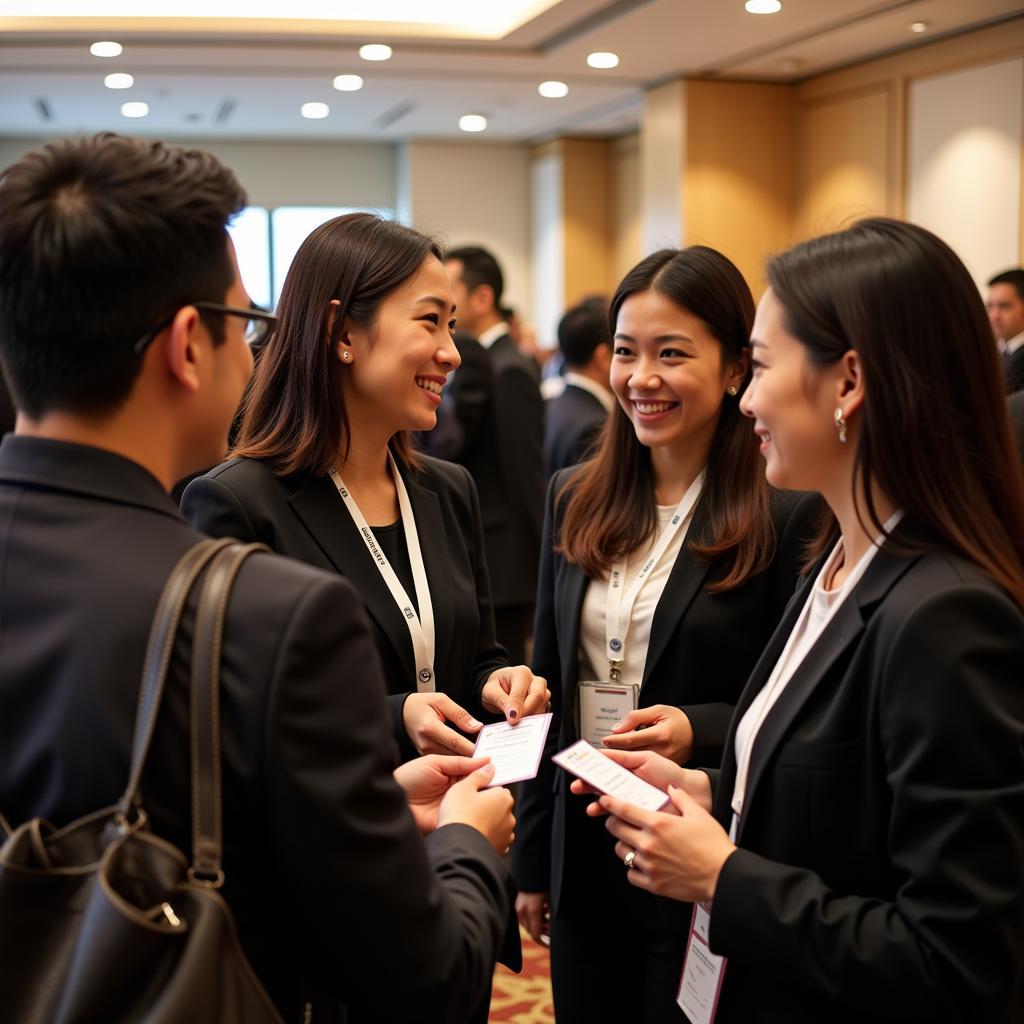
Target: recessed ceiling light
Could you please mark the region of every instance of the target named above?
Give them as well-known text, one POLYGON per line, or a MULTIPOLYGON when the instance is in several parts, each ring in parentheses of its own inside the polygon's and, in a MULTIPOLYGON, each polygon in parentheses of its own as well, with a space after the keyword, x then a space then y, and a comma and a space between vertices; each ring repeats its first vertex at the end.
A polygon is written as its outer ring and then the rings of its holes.
POLYGON ((609 69, 617 67, 619 63, 619 56, 612 52, 600 51, 589 54, 586 61, 589 67, 597 69, 609 69))
POLYGON ((149 107, 146 102, 138 101, 130 101, 122 104, 121 109, 122 116, 129 118, 140 118, 149 115, 149 107))
POLYGON ((345 92, 352 91, 357 91, 363 87, 364 81, 361 76, 354 74, 343 74, 335 77, 333 81, 333 86, 336 90, 345 92))
POLYGON ((320 102, 307 102, 302 104, 300 111, 302 117, 309 119, 322 119, 328 117, 330 113, 330 109, 327 103, 320 102))
POLYGON ((773 14, 779 12, 783 6, 780 0, 746 0, 745 9, 748 13, 755 14, 773 14))
POLYGON ((364 44, 358 51, 361 58, 368 61, 385 61, 390 59, 393 55, 393 51, 391 47, 385 44, 364 44))
POLYGON ((918 33, 923 33, 929 28, 928 23, 923 21, 916 21, 911 23, 909 27, 911 32, 918 33))
POLYGON ((110 89, 126 89, 131 88, 134 84, 134 79, 132 75, 127 73, 113 73, 105 76, 104 81, 104 85, 110 89))
POLYGON ((459 128, 465 132, 482 132, 486 130, 488 122, 485 116, 478 114, 467 114, 460 117, 458 124, 459 128))
POLYGON ((94 56, 104 58, 118 57, 123 52, 123 48, 122 44, 112 41, 100 41, 93 43, 90 47, 90 53, 94 56))
POLYGON ((542 97, 549 98, 560 98, 565 97, 570 90, 565 82, 551 80, 540 83, 538 87, 538 92, 542 97))

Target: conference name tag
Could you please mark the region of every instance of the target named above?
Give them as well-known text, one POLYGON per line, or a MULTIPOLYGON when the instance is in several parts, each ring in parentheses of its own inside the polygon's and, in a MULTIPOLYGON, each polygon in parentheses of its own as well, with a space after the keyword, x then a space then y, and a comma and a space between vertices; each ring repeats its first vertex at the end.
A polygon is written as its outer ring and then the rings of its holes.
POLYGON ((600 745, 602 738, 612 733, 614 726, 630 712, 638 707, 639 687, 636 683, 597 681, 585 681, 578 684, 579 702, 579 735, 591 744, 600 745))
POLYGON ((677 999, 677 1003, 692 1024, 713 1024, 725 972, 726 958, 713 954, 709 948, 710 903, 705 901, 694 905, 691 920, 689 937, 677 999))

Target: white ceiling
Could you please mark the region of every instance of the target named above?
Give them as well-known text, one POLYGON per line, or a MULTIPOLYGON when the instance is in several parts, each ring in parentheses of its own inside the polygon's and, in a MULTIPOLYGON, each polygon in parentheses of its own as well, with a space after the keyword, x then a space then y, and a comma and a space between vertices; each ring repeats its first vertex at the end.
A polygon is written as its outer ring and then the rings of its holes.
MULTIPOLYGON (((561 133, 616 135, 637 125, 645 87, 680 75, 792 82, 832 68, 1024 13, 1022 4, 1001 0, 786 0, 779 15, 752 16, 739 0, 538 0, 521 5, 541 13, 496 41, 480 29, 406 25, 369 33, 365 24, 282 21, 216 22, 180 19, 152 24, 142 18, 61 20, 11 16, 13 0, 0 0, 0 136, 48 136, 111 129, 172 137, 331 139, 468 138, 456 129, 460 114, 483 113, 490 119, 488 131, 477 139, 535 140, 561 133), (358 46, 365 42, 391 41, 396 53, 387 63, 368 63, 357 57, 358 46), (101 60, 88 54, 89 42, 111 37, 125 44, 121 57, 101 60), (613 50, 622 58, 617 69, 600 71, 586 67, 585 56, 593 50, 613 50), (567 82, 570 94, 561 100, 540 98, 536 85, 549 78, 567 82), (334 75, 362 74, 366 84, 360 92, 342 93, 331 88, 334 75), (104 74, 125 70, 136 77, 133 89, 115 91, 103 87, 104 74), (146 100, 152 112, 144 119, 126 120, 118 111, 125 100, 146 100), (301 118, 298 107, 309 100, 329 103, 330 117, 314 121, 301 118), (914 20, 929 23, 925 34, 910 33, 914 20)), ((97 0, 78 9, 96 9, 97 0)))

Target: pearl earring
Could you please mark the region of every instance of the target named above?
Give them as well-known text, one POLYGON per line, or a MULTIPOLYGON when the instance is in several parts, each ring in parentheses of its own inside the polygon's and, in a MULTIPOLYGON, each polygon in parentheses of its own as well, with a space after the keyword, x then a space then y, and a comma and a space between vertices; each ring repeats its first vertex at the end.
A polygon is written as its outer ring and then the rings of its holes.
POLYGON ((738 393, 738 389, 736 385, 731 385, 728 389, 728 394, 734 398, 738 393))
POLYGON ((344 350, 342 354, 342 358, 347 362, 351 359, 351 354, 349 350, 344 350))
POLYGON ((837 430, 840 443, 845 444, 847 440, 847 424, 841 407, 837 407, 834 412, 834 422, 837 430))

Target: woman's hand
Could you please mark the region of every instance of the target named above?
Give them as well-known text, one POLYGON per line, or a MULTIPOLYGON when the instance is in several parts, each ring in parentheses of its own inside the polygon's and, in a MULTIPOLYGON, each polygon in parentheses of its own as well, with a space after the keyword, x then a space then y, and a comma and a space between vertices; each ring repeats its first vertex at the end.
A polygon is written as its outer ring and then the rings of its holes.
POLYGON ((495 774, 493 764, 486 765, 454 784, 442 799, 438 816, 438 827, 454 823, 463 823, 475 828, 482 833, 499 855, 506 855, 514 839, 515 818, 513 812, 514 800, 511 793, 504 787, 486 788, 495 774))
POLYGON ((395 779, 404 790, 411 810, 421 835, 427 835, 437 827, 439 807, 442 799, 454 783, 490 763, 488 758, 475 759, 451 755, 429 755, 412 760, 396 768, 393 774, 395 779))
POLYGON ((524 717, 544 713, 550 708, 550 695, 545 678, 534 675, 526 665, 499 668, 489 676, 482 690, 482 704, 487 710, 504 714, 509 724, 515 724, 524 717))
POLYGON ((483 724, 444 693, 431 692, 426 693, 412 693, 404 700, 402 715, 404 728, 417 751, 421 754, 456 754, 469 757, 473 754, 474 744, 444 724, 449 721, 464 732, 477 733, 483 724))
POLYGON ((677 814, 646 811, 611 796, 602 796, 599 803, 610 815, 605 827, 619 840, 615 847, 616 855, 623 860, 632 850, 635 854, 628 872, 629 883, 655 894, 686 902, 696 902, 713 899, 719 876, 724 863, 736 848, 718 821, 683 790, 671 786, 667 792, 677 814))
POLYGON ((612 734, 603 738, 602 743, 608 748, 622 750, 651 750, 679 764, 686 763, 692 755, 694 736, 689 718, 681 709, 667 705, 655 705, 630 711, 625 718, 614 727, 612 734))
POLYGON ((515 905, 518 920, 520 924, 535 942, 545 945, 549 943, 550 927, 550 894, 545 892, 518 892, 515 905))
MULTIPOLYGON (((672 786, 683 790, 703 808, 710 813, 712 802, 712 793, 709 775, 702 771, 682 768, 673 762, 651 751, 623 751, 601 750, 602 754, 663 792, 672 786)), ((577 795, 594 794, 594 790, 581 780, 577 779, 570 784, 570 791, 577 795)), ((586 813, 593 817, 605 816, 608 812, 596 801, 587 806, 586 813)))

